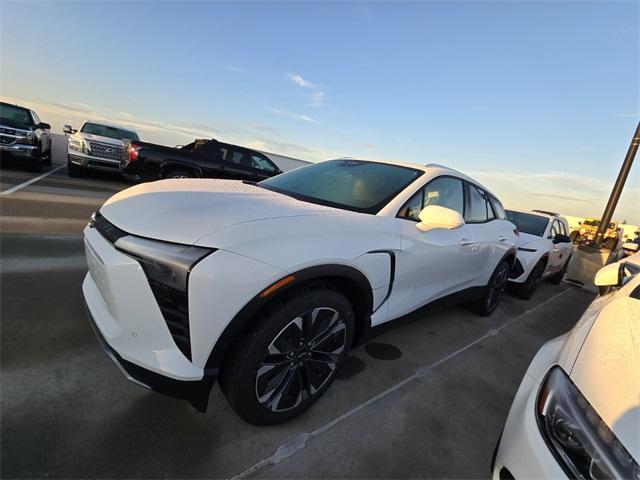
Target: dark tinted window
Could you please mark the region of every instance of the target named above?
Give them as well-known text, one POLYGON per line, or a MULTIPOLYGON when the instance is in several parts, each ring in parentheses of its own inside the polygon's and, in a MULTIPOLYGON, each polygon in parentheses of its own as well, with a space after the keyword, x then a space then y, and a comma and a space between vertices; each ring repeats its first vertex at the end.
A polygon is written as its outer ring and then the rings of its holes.
POLYGON ((20 107, 4 104, 0 104, 0 119, 2 123, 8 126, 18 128, 27 128, 33 125, 32 119, 28 110, 20 107))
POLYGON ((526 233, 543 237, 548 223, 548 218, 538 215, 508 210, 506 212, 508 220, 515 224, 520 232, 526 233))
POLYGON ((260 155, 256 154, 251 154, 251 166, 256 169, 261 170, 272 173, 278 170, 276 166, 271 161, 264 157, 260 155))
POLYGON ((465 217, 465 221, 469 223, 476 223, 488 221, 488 210, 490 207, 488 203, 484 192, 479 189, 472 184, 468 184, 468 208, 465 217))
POLYGON ((401 191, 423 174, 423 171, 401 166, 357 160, 332 160, 304 167, 273 177, 257 184, 261 187, 292 196, 301 200, 328 205, 364 213, 376 213, 401 191))
POLYGON ((138 136, 134 132, 110 126, 91 123, 85 123, 81 130, 84 133, 126 141, 127 140, 139 140, 138 136))

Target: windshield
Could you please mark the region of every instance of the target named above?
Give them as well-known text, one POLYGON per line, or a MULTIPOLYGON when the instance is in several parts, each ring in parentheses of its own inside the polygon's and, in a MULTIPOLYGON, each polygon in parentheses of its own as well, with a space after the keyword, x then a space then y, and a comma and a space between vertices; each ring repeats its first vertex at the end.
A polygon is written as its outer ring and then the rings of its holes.
POLYGON ((85 123, 80 132, 126 141, 127 140, 139 140, 137 134, 131 131, 109 126, 91 123, 85 123))
POLYGON ((508 210, 506 212, 508 220, 515 224, 520 232, 521 232, 542 237, 546 229, 548 222, 548 218, 538 215, 508 210))
POLYGON ((2 124, 17 128, 30 128, 34 123, 28 110, 20 107, 6 104, 0 104, 0 120, 2 124))
POLYGON ((260 182, 258 186, 294 197, 301 200, 363 213, 375 214, 401 191, 423 174, 422 171, 406 167, 358 160, 331 160, 297 169, 260 182))

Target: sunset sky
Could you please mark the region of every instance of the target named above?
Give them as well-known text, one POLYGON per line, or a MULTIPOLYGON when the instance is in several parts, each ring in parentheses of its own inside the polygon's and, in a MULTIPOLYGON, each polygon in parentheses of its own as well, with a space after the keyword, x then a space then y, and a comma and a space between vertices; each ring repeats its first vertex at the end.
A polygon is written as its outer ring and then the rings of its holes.
MULTIPOLYGON (((144 140, 172 145, 188 143, 195 137, 212 137, 314 162, 342 156, 447 164, 479 179, 511 207, 553 209, 568 215, 600 216, 640 115, 640 2, 493 2, 180 2, 85 2, 29 2, 29 22, 24 17, 25 2, 0 3, 0 92, 3 100, 29 105, 59 133, 66 122, 78 127, 87 119, 106 120, 136 129, 144 140)), ((640 224, 640 159, 636 162, 614 219, 640 224)))

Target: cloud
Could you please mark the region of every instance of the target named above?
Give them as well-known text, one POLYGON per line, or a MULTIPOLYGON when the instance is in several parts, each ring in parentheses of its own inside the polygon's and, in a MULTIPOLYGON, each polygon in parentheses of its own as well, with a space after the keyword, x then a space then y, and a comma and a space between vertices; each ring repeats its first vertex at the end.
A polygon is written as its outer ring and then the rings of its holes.
POLYGON ((244 69, 233 65, 223 65, 224 68, 230 71, 232 71, 238 73, 247 73, 247 70, 244 69))
POLYGON ((301 76, 297 74, 289 73, 288 78, 295 84, 300 87, 304 88, 308 88, 313 89, 318 87, 313 83, 307 80, 306 80, 301 76))
POLYGON ((311 106, 315 107, 319 107, 323 105, 324 97, 324 93, 322 92, 316 92, 311 95, 311 106))
POLYGON ((376 145, 374 144, 368 143, 364 143, 366 144, 361 144, 360 147, 363 148, 368 149, 372 149, 376 147, 376 145))
POLYGON ((250 125, 249 123, 249 128, 260 131, 267 132, 275 134, 278 133, 278 129, 275 128, 268 125, 266 125, 258 123, 251 123, 250 125))
POLYGON ((275 114, 292 118, 310 123, 319 123, 317 120, 308 116, 303 114, 299 114, 279 109, 273 108, 270 110, 275 114))

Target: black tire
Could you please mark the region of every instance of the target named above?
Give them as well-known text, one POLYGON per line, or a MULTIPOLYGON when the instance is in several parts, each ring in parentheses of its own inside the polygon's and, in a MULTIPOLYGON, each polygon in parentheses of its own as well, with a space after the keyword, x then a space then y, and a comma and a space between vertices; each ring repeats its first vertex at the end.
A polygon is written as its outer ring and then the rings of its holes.
POLYGON ((515 286, 514 291, 515 295, 521 299, 528 300, 532 297, 543 274, 547 263, 541 259, 534 267, 524 283, 515 286))
POLYGON ((67 164, 67 170, 68 176, 74 178, 78 178, 82 177, 84 172, 82 168, 76 165, 68 159, 67 164))
POLYGON ((471 304, 472 309, 479 315, 486 317, 490 315, 497 307, 503 295, 507 285, 510 266, 506 260, 502 260, 495 269, 486 287, 484 287, 482 295, 479 299, 471 304))
POLYGON ((44 163, 41 157, 39 156, 38 155, 37 159, 34 159, 29 167, 29 170, 36 173, 40 173, 43 171, 44 163))
POLYGON ((51 166, 52 164, 52 152, 50 149, 49 151, 44 158, 43 162, 48 166, 51 166))
POLYGON ((606 238, 603 244, 604 248, 609 249, 607 250, 613 251, 615 248, 618 242, 617 238, 608 237, 610 238, 606 238))
POLYGON ((570 234, 570 238, 573 244, 581 242, 579 241, 581 240, 579 231, 575 230, 577 231, 572 231, 570 234))
POLYGON ((568 265, 569 265, 571 258, 570 256, 566 261, 561 270, 555 274, 547 278, 548 282, 556 285, 560 284, 564 277, 568 269, 568 265))
POLYGON ((191 172, 185 171, 174 170, 166 173, 164 176, 165 179, 171 179, 190 178, 194 178, 194 176, 191 172))
POLYGON ((229 357, 224 360, 220 376, 220 385, 225 396, 233 409, 243 420, 255 425, 271 425, 283 422, 298 415, 308 408, 322 395, 335 379, 335 375, 351 346, 355 323, 353 310, 347 298, 335 290, 320 285, 313 288, 303 288, 284 300, 278 301, 260 315, 252 329, 232 345, 229 357), (318 343, 313 344, 313 339, 325 335, 318 343), (305 334, 298 324, 310 329, 305 334), (314 338, 309 332, 316 332, 314 338), (322 345, 322 350, 316 349, 322 345))

